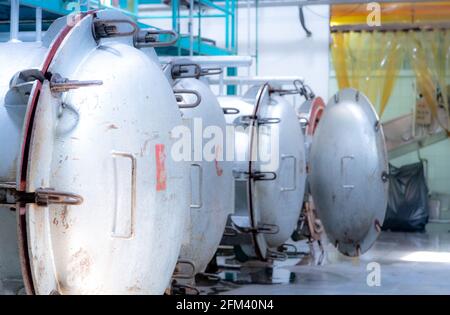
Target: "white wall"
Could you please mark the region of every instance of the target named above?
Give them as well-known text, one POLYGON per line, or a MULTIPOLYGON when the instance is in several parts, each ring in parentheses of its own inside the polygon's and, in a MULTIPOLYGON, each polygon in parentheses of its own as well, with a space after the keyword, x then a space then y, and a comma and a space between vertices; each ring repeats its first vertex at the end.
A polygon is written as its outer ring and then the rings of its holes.
MULTIPOLYGON (((329 54, 329 6, 311 6, 304 9, 306 24, 313 34, 309 39, 301 27, 297 7, 259 8, 259 65, 258 74, 270 76, 302 76, 318 95, 328 99, 329 54)), ((243 55, 253 55, 255 51, 255 9, 251 7, 249 20, 247 8, 239 8, 238 13, 238 54, 243 55), (250 43, 248 39, 250 33, 250 43)), ((202 19, 202 37, 210 38, 216 40, 218 45, 224 47, 224 19, 202 19)), ((154 20, 146 20, 148 24, 167 28, 171 27, 170 21, 154 20)), ((182 33, 187 33, 187 20, 183 20, 181 27, 182 33)), ((256 65, 254 64, 251 70, 251 74, 256 74, 256 65)), ((243 69, 238 74, 247 76, 247 70, 243 69)), ((197 33, 197 20, 194 24, 194 33, 197 33)))

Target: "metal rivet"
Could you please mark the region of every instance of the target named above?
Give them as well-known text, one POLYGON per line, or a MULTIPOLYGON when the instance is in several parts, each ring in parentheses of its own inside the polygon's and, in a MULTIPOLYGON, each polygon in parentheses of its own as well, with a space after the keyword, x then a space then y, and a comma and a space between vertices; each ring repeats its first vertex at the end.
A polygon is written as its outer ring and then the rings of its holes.
POLYGON ((380 121, 376 121, 375 125, 374 126, 375 131, 378 132, 380 128, 380 121))
POLYGON ((389 174, 385 171, 383 171, 381 177, 381 178, 384 183, 388 181, 389 177, 389 174))

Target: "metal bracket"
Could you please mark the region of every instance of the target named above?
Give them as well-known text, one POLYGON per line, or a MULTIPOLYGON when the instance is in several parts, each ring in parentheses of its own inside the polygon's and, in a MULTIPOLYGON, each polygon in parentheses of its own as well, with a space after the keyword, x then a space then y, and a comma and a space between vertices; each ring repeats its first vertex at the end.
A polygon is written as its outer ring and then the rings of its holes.
POLYGON ((10 81, 10 88, 13 88, 19 86, 24 83, 32 82, 37 80, 41 82, 42 82, 46 79, 44 74, 43 74, 41 70, 37 69, 28 69, 17 72, 10 81))
POLYGON ((144 29, 146 30, 140 30, 136 33, 134 41, 134 45, 136 48, 155 47, 166 47, 174 45, 178 41, 179 35, 175 32, 171 30, 150 30, 144 29), (163 41, 158 38, 162 35, 170 35, 171 39, 167 41, 163 41))
POLYGON ((109 20, 95 19, 92 25, 92 31, 94 39, 98 41, 102 38, 125 37, 134 35, 138 32, 138 28, 137 24, 129 20, 123 19, 116 19, 118 20, 113 19, 109 20), (127 32, 119 32, 118 29, 117 24, 127 24, 132 26, 132 30, 127 32))
POLYGON ((17 191, 15 185, 9 184, 11 185, 4 184, 0 186, 0 204, 12 205, 21 204, 37 204, 38 206, 47 207, 52 204, 73 205, 79 205, 83 203, 83 197, 74 193, 57 191, 52 188, 38 188, 34 193, 27 192, 17 191))
POLYGON ((174 93, 178 104, 179 108, 194 108, 200 105, 202 99, 200 93, 196 92, 198 91, 191 90, 182 89, 178 90, 173 90, 174 93), (183 104, 184 100, 183 96, 180 94, 188 94, 195 95, 196 97, 196 101, 190 104, 189 103, 185 104, 183 104))
POLYGON ((94 86, 103 85, 103 81, 99 80, 91 80, 85 81, 71 80, 64 78, 60 75, 56 73, 51 76, 50 83, 50 88, 51 92, 56 94, 66 92, 73 89, 78 89, 78 88, 94 86))

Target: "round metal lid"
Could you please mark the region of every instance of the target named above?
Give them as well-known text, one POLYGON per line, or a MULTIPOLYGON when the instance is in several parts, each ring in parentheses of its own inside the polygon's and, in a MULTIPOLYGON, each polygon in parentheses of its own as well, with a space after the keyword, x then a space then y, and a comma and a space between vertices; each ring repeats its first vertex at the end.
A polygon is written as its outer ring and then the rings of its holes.
POLYGON ((359 91, 352 89, 345 89, 334 96, 327 105, 323 115, 315 133, 311 149, 311 158, 310 181, 312 195, 320 218, 323 223, 328 237, 341 253, 348 256, 357 256, 367 251, 374 243, 379 233, 386 212, 388 193, 388 162, 383 131, 377 115, 368 99, 359 91))
MULTIPOLYGON (((189 202, 187 192, 190 186, 188 165, 173 160, 169 150, 175 141, 171 134, 173 128, 182 124, 179 110, 174 95, 159 66, 131 45, 132 40, 109 40, 98 45, 91 34, 94 16, 88 15, 79 21, 62 39, 49 61, 48 72, 78 81, 101 80, 103 85, 58 92, 47 79, 42 84, 35 106, 29 108, 23 151, 22 184, 24 190, 31 193, 46 190, 42 197, 49 196, 49 204, 28 204, 20 209, 19 228, 22 233, 23 259, 29 265, 33 287, 28 286, 28 292, 40 294, 162 294, 170 281, 180 250, 189 202), (53 201, 62 196, 62 204, 53 201), (62 192, 71 192, 68 199, 62 192)), ((102 11, 96 17, 110 21, 117 19, 117 15, 102 11)))

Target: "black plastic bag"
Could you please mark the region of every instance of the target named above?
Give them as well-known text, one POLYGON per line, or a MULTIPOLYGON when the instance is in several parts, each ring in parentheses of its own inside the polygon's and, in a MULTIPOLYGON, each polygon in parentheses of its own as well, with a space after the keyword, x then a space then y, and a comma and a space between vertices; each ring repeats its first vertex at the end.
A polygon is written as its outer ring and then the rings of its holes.
POLYGON ((383 230, 399 231, 406 232, 423 232, 428 221, 429 214, 428 201, 428 190, 425 177, 423 164, 421 162, 413 164, 407 165, 398 168, 390 164, 389 189, 389 195, 387 211, 383 226, 383 230))

